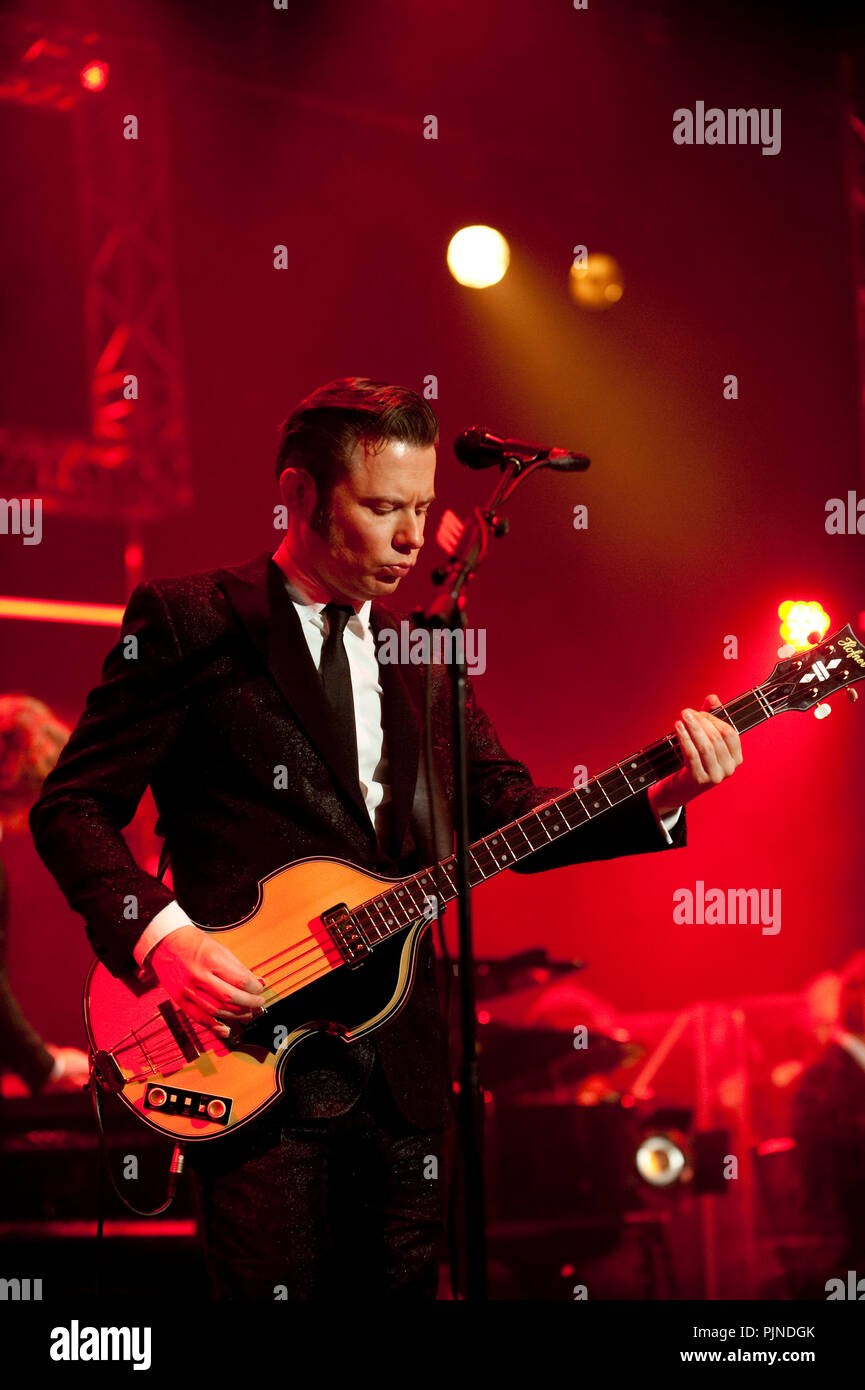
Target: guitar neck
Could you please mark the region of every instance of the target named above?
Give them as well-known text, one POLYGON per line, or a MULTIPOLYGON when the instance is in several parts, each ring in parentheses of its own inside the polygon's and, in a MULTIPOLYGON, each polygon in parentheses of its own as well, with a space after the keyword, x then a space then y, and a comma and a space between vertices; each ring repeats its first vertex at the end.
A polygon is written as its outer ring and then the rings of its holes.
MULTIPOLYGON (((685 764, 675 734, 669 734, 577 787, 544 803, 469 846, 469 884, 473 888, 614 807, 638 796, 685 764)), ((399 882, 351 912, 372 947, 428 915, 427 904, 431 898, 445 904, 456 898, 456 855, 451 856, 399 882)), ((715 707, 711 712, 729 723, 741 734, 763 723, 776 712, 766 694, 758 687, 727 703, 715 707)))

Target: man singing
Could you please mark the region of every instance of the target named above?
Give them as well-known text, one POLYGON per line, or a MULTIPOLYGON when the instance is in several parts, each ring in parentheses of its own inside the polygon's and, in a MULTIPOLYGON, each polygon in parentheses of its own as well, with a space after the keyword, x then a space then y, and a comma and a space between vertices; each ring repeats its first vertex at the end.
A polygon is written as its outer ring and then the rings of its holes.
MULTIPOLYGON (((413 873, 451 851, 450 835, 436 850, 426 813, 428 780, 444 827, 452 800, 450 685, 444 666, 432 666, 433 768, 421 757, 423 676, 417 667, 378 661, 380 633, 399 630, 402 616, 386 603, 417 560, 433 495, 438 423, 428 403, 408 388, 348 377, 318 388, 283 424, 276 469, 288 523, 281 546, 237 567, 139 585, 129 600, 119 641, 30 820, 37 848, 73 907, 82 914, 95 953, 113 974, 152 971, 184 1014, 227 1038, 261 1011, 262 983, 207 929, 243 919, 257 902, 259 879, 301 857, 334 857, 392 877, 413 873), (150 784, 172 870, 172 890, 137 866, 121 833, 150 784)), ((187 1153, 200 1205, 213 1297, 227 1299, 436 1298, 444 1194, 430 1157, 440 1157, 450 1104, 442 1022, 427 932, 413 988, 403 1009, 382 1028, 350 1044, 324 1032, 302 1043, 286 1060, 283 1097, 263 1116, 213 1142, 191 1145, 187 1153)), ((528 872, 685 844, 684 803, 730 776, 742 760, 738 734, 709 711, 720 702, 710 695, 702 711, 684 710, 675 727, 686 764, 679 772, 513 866, 528 872)), ((469 687, 467 706, 471 836, 478 839, 566 789, 534 786, 526 766, 507 754, 469 687)))

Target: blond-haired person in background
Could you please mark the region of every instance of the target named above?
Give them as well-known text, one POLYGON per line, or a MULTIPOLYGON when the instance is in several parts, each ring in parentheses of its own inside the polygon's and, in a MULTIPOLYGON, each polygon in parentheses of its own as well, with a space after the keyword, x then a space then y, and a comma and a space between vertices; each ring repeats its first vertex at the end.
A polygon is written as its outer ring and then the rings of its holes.
MULTIPOLYGON (((0 695, 0 837, 27 829, 27 813, 39 794, 45 776, 53 767, 71 732, 44 703, 24 694, 0 695)), ((89 1073, 88 1057, 80 1049, 45 1043, 25 1017, 11 987, 6 966, 9 895, 5 866, 0 858, 0 1070, 10 1070, 26 1084, 30 1092, 77 1090, 86 1083, 89 1073)))

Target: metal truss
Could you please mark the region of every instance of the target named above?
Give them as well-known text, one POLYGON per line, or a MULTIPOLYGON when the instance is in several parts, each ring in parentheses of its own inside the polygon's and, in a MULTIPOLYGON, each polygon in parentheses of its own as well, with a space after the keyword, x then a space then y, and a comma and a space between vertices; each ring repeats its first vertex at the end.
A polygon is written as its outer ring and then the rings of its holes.
POLYGON ((190 504, 191 496, 183 388, 176 268, 171 217, 171 186, 161 56, 155 45, 74 32, 38 33, 32 24, 10 21, 0 30, 0 100, 61 111, 74 123, 79 206, 69 214, 79 219, 83 252, 85 348, 90 387, 90 438, 62 439, 37 429, 0 429, 0 494, 41 496, 45 510, 133 523, 155 519, 190 504), (104 91, 84 92, 79 77, 82 66, 97 57, 109 62, 109 79, 104 91))

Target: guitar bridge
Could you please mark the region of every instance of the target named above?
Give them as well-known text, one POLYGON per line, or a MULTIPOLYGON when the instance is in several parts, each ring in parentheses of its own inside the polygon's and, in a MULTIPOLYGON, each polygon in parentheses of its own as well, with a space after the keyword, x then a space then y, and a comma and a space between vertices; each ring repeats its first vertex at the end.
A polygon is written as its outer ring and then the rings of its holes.
POLYGON ((339 903, 321 914, 321 921, 327 928, 335 945, 350 969, 357 968, 371 953, 371 948, 360 928, 353 919, 345 903, 339 903))
POLYGON ((105 1090, 116 1093, 122 1089, 125 1083, 125 1079, 118 1065, 110 1051, 100 1050, 93 1057, 92 1062, 93 1072, 105 1090))

